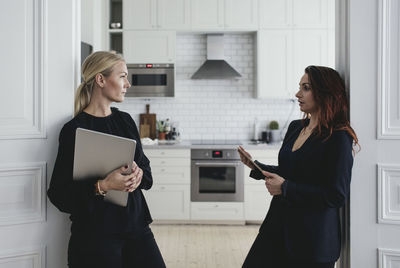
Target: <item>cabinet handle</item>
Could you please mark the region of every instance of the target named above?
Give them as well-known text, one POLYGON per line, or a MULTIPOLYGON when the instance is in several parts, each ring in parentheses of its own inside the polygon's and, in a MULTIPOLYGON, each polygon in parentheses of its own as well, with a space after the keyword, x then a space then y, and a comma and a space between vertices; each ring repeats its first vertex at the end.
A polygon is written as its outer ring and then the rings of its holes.
POLYGON ((164 155, 166 153, 163 151, 162 150, 161 155, 164 155))
POLYGON ((165 161, 161 161, 161 164, 165 164, 165 161))
POLYGON ((163 186, 160 187, 161 190, 165 190, 165 187, 163 186))
POLYGON ((218 208, 220 206, 216 204, 216 205, 213 206, 216 208, 218 208))

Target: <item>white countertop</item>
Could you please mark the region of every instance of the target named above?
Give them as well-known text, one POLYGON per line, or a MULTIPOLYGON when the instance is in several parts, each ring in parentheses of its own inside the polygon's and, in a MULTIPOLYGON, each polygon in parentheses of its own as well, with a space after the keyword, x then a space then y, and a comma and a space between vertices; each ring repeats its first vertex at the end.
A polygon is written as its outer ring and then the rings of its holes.
MULTIPOLYGON (((211 145, 204 144, 200 145, 193 145, 191 141, 189 140, 185 140, 180 142, 150 145, 143 145, 144 150, 145 149, 198 149, 215 148, 222 149, 233 148, 237 148, 237 145, 219 145, 215 144, 211 145)), ((282 143, 266 144, 267 143, 255 144, 249 141, 241 141, 241 146, 246 149, 251 150, 266 150, 271 149, 275 150, 280 149, 282 143)))

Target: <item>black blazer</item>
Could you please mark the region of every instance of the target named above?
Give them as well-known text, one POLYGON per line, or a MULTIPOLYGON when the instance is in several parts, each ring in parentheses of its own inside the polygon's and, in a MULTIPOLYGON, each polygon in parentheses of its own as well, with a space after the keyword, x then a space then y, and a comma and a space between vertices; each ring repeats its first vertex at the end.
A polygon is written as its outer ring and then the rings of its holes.
MULTIPOLYGON (((339 208, 343 206, 348 197, 351 177, 351 171, 353 163, 352 147, 353 139, 346 131, 334 131, 331 137, 326 141, 313 135, 309 137, 299 149, 292 152, 293 145, 303 127, 302 120, 296 120, 290 124, 279 153, 278 166, 270 166, 259 163, 260 167, 265 170, 276 173, 283 177, 285 181, 282 186, 282 195, 274 196, 269 211, 260 231, 276 236, 276 230, 280 230, 279 234, 284 241, 287 253, 294 258, 316 262, 329 262, 336 261, 340 254, 341 240, 339 208)), ((265 179, 259 170, 252 170, 250 176, 257 179, 265 179)), ((308 119, 304 122, 308 125, 308 119)))

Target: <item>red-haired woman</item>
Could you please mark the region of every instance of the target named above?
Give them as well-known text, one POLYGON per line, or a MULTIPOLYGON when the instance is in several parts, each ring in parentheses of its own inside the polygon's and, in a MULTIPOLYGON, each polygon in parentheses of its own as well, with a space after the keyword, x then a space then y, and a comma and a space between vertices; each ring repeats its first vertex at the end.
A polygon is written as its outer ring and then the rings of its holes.
POLYGON ((243 154, 250 156, 247 152, 239 150, 242 162, 252 169, 250 176, 256 179, 265 179, 266 186, 270 194, 274 196, 266 217, 260 228, 259 233, 244 262, 243 267, 270 267, 274 268, 289 267, 320 267, 333 268, 336 261, 339 257, 341 248, 341 241, 339 208, 343 206, 348 198, 353 160, 353 146, 359 143, 357 137, 349 123, 348 114, 348 104, 343 80, 336 71, 328 67, 308 66, 300 82, 300 88, 296 95, 300 106, 300 110, 305 113, 305 119, 292 121, 289 126, 279 153, 279 166, 270 166, 256 162, 264 171, 260 172, 255 167, 243 154))

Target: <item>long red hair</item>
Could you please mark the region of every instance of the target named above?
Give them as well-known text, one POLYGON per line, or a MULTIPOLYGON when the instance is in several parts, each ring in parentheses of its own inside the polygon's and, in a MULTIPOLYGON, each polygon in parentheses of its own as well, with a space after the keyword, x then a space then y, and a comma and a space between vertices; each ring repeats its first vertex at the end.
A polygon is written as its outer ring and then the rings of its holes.
POLYGON ((349 107, 344 81, 336 70, 328 67, 316 66, 309 66, 305 68, 305 72, 308 76, 311 86, 311 90, 318 107, 318 115, 319 123, 314 132, 317 136, 327 139, 331 136, 334 130, 345 130, 353 138, 354 144, 359 147, 357 135, 351 126, 348 118, 349 116, 349 107))

